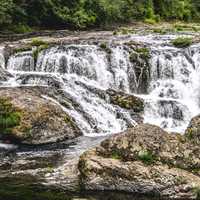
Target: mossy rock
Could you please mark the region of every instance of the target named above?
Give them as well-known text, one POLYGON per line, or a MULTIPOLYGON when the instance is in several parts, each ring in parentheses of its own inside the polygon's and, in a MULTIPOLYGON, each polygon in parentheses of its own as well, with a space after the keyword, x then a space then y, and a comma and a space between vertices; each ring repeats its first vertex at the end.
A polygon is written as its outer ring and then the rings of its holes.
POLYGON ((180 48, 185 48, 189 47, 192 43, 192 39, 187 37, 181 37, 177 38, 173 40, 172 39, 172 43, 175 47, 180 48))
POLYGON ((126 94, 122 92, 117 92, 113 90, 108 90, 107 93, 109 94, 111 103, 115 105, 117 105, 121 107, 121 108, 130 109, 128 110, 133 110, 135 112, 142 112, 144 109, 144 104, 143 100, 135 96, 126 94))
POLYGON ((0 110, 1 114, 0 121, 0 130, 2 135, 6 136, 10 140, 15 140, 18 142, 29 144, 41 144, 54 142, 68 139, 72 139, 83 134, 78 127, 76 123, 60 106, 49 100, 42 97, 41 92, 36 89, 20 88, 4 88, 0 90, 0 95, 6 95, 5 99, 0 100, 0 110))

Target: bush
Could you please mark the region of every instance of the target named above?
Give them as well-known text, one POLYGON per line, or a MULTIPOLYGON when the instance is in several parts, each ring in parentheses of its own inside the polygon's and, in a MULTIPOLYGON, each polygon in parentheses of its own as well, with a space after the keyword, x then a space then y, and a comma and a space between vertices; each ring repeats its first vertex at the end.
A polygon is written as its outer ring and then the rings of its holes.
POLYGON ((5 98, 1 98, 0 101, 0 133, 3 134, 9 134, 11 133, 13 128, 19 125, 21 120, 21 114, 19 110, 13 106, 9 100, 5 98))
POLYGON ((150 151, 144 150, 143 150, 139 152, 138 155, 138 159, 145 163, 146 164, 152 164, 153 163, 155 159, 153 155, 150 151))
POLYGON ((186 38, 184 37, 181 37, 177 38, 173 40, 172 39, 172 43, 175 47, 180 48, 184 48, 189 47, 192 43, 192 39, 187 37, 186 38))

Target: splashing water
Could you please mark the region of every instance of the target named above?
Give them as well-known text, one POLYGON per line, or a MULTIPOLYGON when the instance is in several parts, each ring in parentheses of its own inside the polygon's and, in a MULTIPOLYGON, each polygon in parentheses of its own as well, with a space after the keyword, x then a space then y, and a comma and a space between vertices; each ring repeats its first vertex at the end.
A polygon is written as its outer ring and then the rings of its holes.
POLYGON ((4 86, 19 86, 23 85, 30 86, 36 85, 43 86, 52 86, 60 90, 64 91, 66 99, 72 102, 69 108, 64 107, 59 103, 59 99, 45 97, 63 107, 64 110, 74 118, 85 135, 90 136, 103 135, 120 132, 136 124, 130 112, 117 106, 112 105, 109 101, 109 97, 104 94, 102 98, 104 91, 110 88, 131 94, 139 92, 138 96, 142 97, 145 101, 144 122, 154 124, 173 132, 183 132, 187 126, 192 117, 200 113, 200 45, 194 45, 186 49, 177 49, 169 45, 170 40, 176 36, 154 36, 150 35, 144 36, 132 35, 129 39, 139 42, 145 43, 151 50, 151 58, 149 59, 150 73, 150 79, 148 87, 148 94, 143 94, 137 89, 142 85, 138 81, 136 67, 130 60, 130 48, 122 44, 109 46, 111 52, 107 52, 97 45, 70 45, 54 47, 43 51, 39 54, 36 65, 31 52, 26 52, 15 54, 9 58, 7 66, 4 65, 5 61, 0 48, 0 65, 14 76, 2 84, 4 86))

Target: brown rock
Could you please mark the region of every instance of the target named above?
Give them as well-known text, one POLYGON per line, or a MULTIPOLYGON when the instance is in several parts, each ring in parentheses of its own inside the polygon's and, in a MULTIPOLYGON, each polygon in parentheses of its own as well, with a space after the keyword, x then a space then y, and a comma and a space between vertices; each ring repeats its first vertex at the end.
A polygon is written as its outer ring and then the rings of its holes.
POLYGON ((0 88, 0 98, 6 99, 13 107, 12 109, 17 110, 17 114, 20 116, 20 120, 11 130, 7 129, 5 134, 2 133, 4 138, 8 137, 12 139, 12 137, 18 140, 23 143, 32 144, 36 144, 49 143, 63 140, 68 139, 72 139, 76 137, 81 135, 81 132, 71 117, 63 111, 61 107, 54 102, 47 99, 43 97, 39 91, 35 88, 27 88, 0 88))
POLYGON ((200 179, 198 172, 200 169, 200 148, 184 138, 186 137, 176 134, 169 134, 158 127, 148 124, 144 124, 128 130, 124 133, 116 135, 102 142, 100 146, 87 152, 80 157, 79 167, 81 174, 81 182, 83 187, 87 190, 101 190, 122 191, 136 193, 141 193, 147 195, 152 194, 158 196, 170 198, 194 198, 197 194, 198 189, 200 186, 200 179))

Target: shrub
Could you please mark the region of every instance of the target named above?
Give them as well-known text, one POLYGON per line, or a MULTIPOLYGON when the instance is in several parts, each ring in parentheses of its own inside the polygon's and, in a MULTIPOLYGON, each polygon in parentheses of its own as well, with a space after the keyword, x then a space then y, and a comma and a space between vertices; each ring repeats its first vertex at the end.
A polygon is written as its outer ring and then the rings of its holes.
POLYGON ((21 120, 21 113, 18 109, 13 106, 9 100, 5 98, 1 98, 0 101, 0 133, 3 134, 8 134, 12 133, 12 129, 19 125, 21 120))
POLYGON ((189 47, 192 43, 192 39, 187 37, 181 37, 177 38, 173 40, 172 39, 172 43, 175 47, 180 48, 184 48, 189 47))
POLYGON ((145 163, 146 164, 152 164, 153 163, 155 159, 153 155, 150 151, 146 150, 143 150, 139 152, 138 155, 138 159, 145 163))

